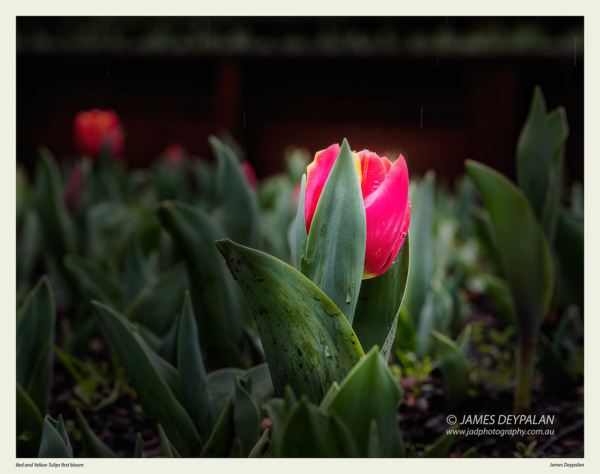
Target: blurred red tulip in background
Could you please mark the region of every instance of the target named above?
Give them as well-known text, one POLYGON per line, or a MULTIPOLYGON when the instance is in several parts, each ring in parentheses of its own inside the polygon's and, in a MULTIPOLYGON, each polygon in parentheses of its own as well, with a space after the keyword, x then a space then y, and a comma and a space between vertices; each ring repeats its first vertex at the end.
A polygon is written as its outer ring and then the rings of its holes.
POLYGON ((116 113, 112 110, 103 111, 98 109, 94 109, 90 111, 81 111, 75 117, 74 122, 75 144, 77 152, 81 155, 96 159, 103 146, 108 145, 113 158, 119 157, 123 151, 123 133, 121 127, 120 121, 116 113))
POLYGON ((166 157, 166 161, 172 165, 176 165, 180 163, 186 155, 185 149, 180 145, 176 143, 173 143, 166 148, 164 152, 164 156, 166 157))

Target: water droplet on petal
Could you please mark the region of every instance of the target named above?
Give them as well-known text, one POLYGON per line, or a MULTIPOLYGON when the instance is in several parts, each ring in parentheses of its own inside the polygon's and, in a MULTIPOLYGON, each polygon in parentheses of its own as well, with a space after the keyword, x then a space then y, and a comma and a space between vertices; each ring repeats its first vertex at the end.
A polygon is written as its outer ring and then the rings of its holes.
POLYGON ((404 239, 406 238, 407 232, 402 232, 401 234, 401 238, 404 239))

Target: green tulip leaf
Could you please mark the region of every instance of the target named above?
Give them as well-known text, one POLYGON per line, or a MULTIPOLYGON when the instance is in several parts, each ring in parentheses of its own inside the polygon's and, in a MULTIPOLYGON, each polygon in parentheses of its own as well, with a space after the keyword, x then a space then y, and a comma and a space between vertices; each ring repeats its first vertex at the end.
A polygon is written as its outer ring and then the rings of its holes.
POLYGON ((75 239, 75 228, 65 208, 63 196, 63 186, 58 166, 49 149, 43 148, 39 150, 40 156, 36 172, 36 206, 43 228, 44 241, 56 258, 61 262, 64 255, 74 251, 76 246, 75 239))
POLYGON ((262 457, 262 453, 267 450, 270 444, 269 435, 270 430, 266 429, 263 433, 258 441, 254 447, 253 447, 248 456, 250 458, 257 458, 262 457))
POLYGON ((430 334, 436 339, 438 352, 441 362, 441 368, 444 380, 447 398, 451 409, 458 407, 466 397, 469 386, 469 371, 464 353, 457 344, 442 334, 432 329, 430 334))
POLYGON ((366 456, 369 444, 369 439, 372 420, 376 421, 378 429, 378 435, 381 457, 404 457, 404 447, 400 431, 396 421, 396 415, 402 394, 401 388, 385 362, 379 353, 379 349, 375 346, 351 371, 340 385, 339 390, 332 396, 328 405, 318 409, 327 412, 333 409, 348 426, 356 442, 359 457, 366 456))
POLYGON ((79 427, 81 432, 84 456, 90 458, 113 458, 117 457, 115 453, 99 439, 90 427, 80 410, 78 410, 77 413, 79 427))
POLYGON ((170 387, 162 376, 166 371, 157 367, 160 359, 156 354, 153 358, 151 348, 143 348, 143 340, 135 335, 131 328, 131 323, 121 315, 101 304, 93 302, 99 319, 110 341, 117 351, 128 375, 131 379, 145 410, 156 423, 161 423, 164 427, 173 444, 184 457, 197 456, 202 449, 203 443, 191 419, 174 394, 173 389, 177 379, 173 380, 170 387))
POLYGON ((262 407, 267 401, 275 396, 274 388, 267 363, 263 363, 250 369, 243 374, 243 378, 251 380, 251 394, 258 407, 262 407))
POLYGON ((435 175, 434 171, 429 171, 419 183, 411 199, 412 205, 411 213, 410 234, 411 238, 410 267, 411 276, 405 291, 403 305, 411 317, 415 326, 419 320, 418 318, 424 305, 429 290, 435 267, 434 256, 432 250, 434 246, 433 233, 435 202, 435 175))
POLYGON ((525 338, 535 338, 542 319, 548 309, 551 299, 553 284, 552 264, 547 241, 530 205, 522 191, 503 175, 492 169, 477 162, 467 161, 466 167, 490 215, 494 236, 511 292, 520 333, 525 338))
POLYGON ((329 416, 319 411, 315 405, 310 404, 306 396, 302 396, 297 404, 293 407, 288 415, 284 424, 279 456, 284 457, 299 458, 341 457, 335 437, 332 434, 332 424, 329 416))
POLYGON ((382 356, 387 362, 395 336, 396 329, 408 278, 410 254, 409 247, 409 238, 408 235, 396 259, 384 274, 374 278, 365 280, 362 283, 354 319, 353 326, 364 350, 369 350, 376 345, 382 348, 382 356))
POLYGON ((292 260, 291 264, 296 270, 301 271, 301 258, 306 256, 306 252, 308 236, 306 228, 305 209, 306 174, 303 174, 301 184, 301 188, 297 213, 294 226, 294 231, 292 241, 292 260))
POLYGON ((562 106, 550 112, 547 116, 551 148, 551 159, 549 165, 549 178, 546 196, 541 216, 541 221, 550 246, 552 246, 555 236, 560 207, 563 188, 563 172, 566 143, 569 133, 569 128, 566 116, 566 111, 562 106))
POLYGON ((583 309, 584 297, 584 224, 583 217, 579 217, 566 210, 561 210, 558 220, 555 242, 555 246, 557 270, 555 274, 557 279, 558 300, 564 305, 575 304, 583 309))
POLYGON ((483 274, 482 277, 485 283, 487 292, 493 304, 506 324, 514 324, 516 320, 515 312, 509 285, 506 281, 492 274, 483 274))
POLYGON ((535 216, 541 219, 547 196, 552 154, 549 123, 546 114, 546 107, 544 98, 540 87, 536 85, 534 92, 528 116, 521 132, 517 145, 517 183, 529 201, 535 216))
POLYGON ((230 458, 242 458, 244 457, 243 452, 244 450, 242 441, 238 438, 234 438, 230 454, 230 458))
POLYGON ((74 255, 69 255, 65 257, 64 263, 66 268, 71 271, 83 295, 88 301, 93 299, 115 304, 120 303, 122 299, 122 289, 120 283, 114 278, 101 269, 95 261, 74 255))
POLYGON ((256 247, 258 243, 259 227, 259 209, 257 196, 248 183, 238 157, 236 157, 234 151, 227 145, 221 142, 218 138, 211 136, 209 142, 217 160, 218 168, 217 175, 218 191, 220 198, 220 205, 214 213, 217 220, 228 233, 219 237, 227 236, 247 246, 256 247))
POLYGON ((305 394, 313 401, 319 403, 333 382, 341 380, 364 355, 359 342, 345 317, 324 293, 307 278, 292 267, 262 252, 243 247, 227 240, 217 241, 217 246, 225 258, 227 266, 238 283, 252 309, 267 359, 276 395, 281 396, 288 383, 298 395, 305 394))
POLYGON ((366 216, 360 182, 352 153, 346 139, 344 139, 338 156, 330 172, 319 198, 308 236, 306 251, 306 258, 301 258, 301 270, 342 312, 352 326, 361 285, 365 259, 366 239, 366 216))
POLYGON ((212 414, 213 426, 217 422, 223 411, 227 397, 231 394, 235 384, 235 376, 241 376, 245 373, 243 369, 237 368, 226 368, 217 370, 210 373, 207 378, 208 382, 208 392, 211 396, 212 414))
POLYGON ((181 457, 178 452, 169 440, 161 424, 158 424, 158 431, 159 439, 161 447, 162 455, 165 458, 179 458, 181 457))
POLYGON ((214 241, 225 235, 211 217, 189 205, 168 201, 161 204, 158 211, 159 218, 181 251, 187 264, 192 300, 195 309, 202 347, 207 351, 211 361, 232 366, 243 366, 241 353, 236 352, 236 345, 242 338, 242 324, 244 316, 244 310, 239 292, 223 264, 222 257, 214 246, 214 241))
POLYGON ((381 452, 379 438, 379 431, 377 425, 377 420, 373 419, 370 426, 369 430, 367 450, 367 458, 377 458, 381 457, 381 452))
POLYGON ((43 424, 43 419, 41 414, 35 403, 26 391, 22 387, 18 382, 17 385, 16 398, 17 420, 17 437, 24 433, 28 433, 28 440, 17 440, 17 457, 36 457, 42 436, 43 424))
POLYGON ((183 295, 188 286, 186 272, 184 264, 177 264, 158 279, 152 281, 143 287, 131 302, 125 311, 125 316, 132 321, 139 322, 160 336, 164 335, 172 325, 176 315, 180 311, 183 301, 183 295))
POLYGON ((144 449, 144 441, 142 435, 138 432, 137 434, 135 447, 134 452, 134 458, 145 458, 144 449))
POLYGON ((124 275, 124 303, 128 305, 143 287, 152 281, 152 272, 143 254, 140 242, 138 237, 133 237, 125 252, 124 263, 125 270, 124 275))
MULTIPOLYGON (((451 447, 454 442, 456 435, 452 434, 445 433, 437 439, 433 444, 426 448, 423 457, 428 458, 445 458, 448 456, 451 447)), ((449 429, 455 431, 458 427, 458 425, 455 425, 449 429)))
POLYGON ((17 382, 27 392, 38 408, 40 413, 46 413, 50 392, 52 373, 55 324, 56 319, 54 298, 48 277, 42 277, 38 283, 29 294, 17 318, 16 358, 17 362, 17 382))
POLYGON ((73 458, 73 453, 72 449, 61 415, 58 421, 53 420, 50 416, 46 416, 44 420, 42 438, 38 453, 38 458, 73 458))
POLYGON ((234 419, 233 392, 226 400, 223 410, 216 423, 212 433, 199 457, 226 457, 230 455, 231 448, 234 438, 234 419))
POLYGON ((212 430, 212 415, 208 381, 197 335, 198 331, 189 293, 186 293, 178 333, 177 355, 180 387, 181 401, 195 425, 202 439, 208 439, 212 430))
POLYGON ((258 442, 260 435, 260 414, 258 408, 251 396, 246 389, 244 380, 236 377, 236 383, 233 394, 235 436, 241 441, 242 447, 242 457, 248 457, 253 446, 258 442))

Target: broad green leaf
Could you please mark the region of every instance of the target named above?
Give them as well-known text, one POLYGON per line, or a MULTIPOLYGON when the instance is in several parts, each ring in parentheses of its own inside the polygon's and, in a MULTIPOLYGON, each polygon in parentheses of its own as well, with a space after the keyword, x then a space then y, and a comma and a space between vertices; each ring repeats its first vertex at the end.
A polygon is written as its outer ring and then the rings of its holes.
POLYGON ((535 340, 539 326, 549 307, 553 285, 552 263, 547 241, 530 205, 522 191, 503 175, 485 165, 468 160, 466 167, 490 215, 495 241, 511 291, 521 337, 535 340))
POLYGON ((375 345, 381 347, 384 360, 388 359, 395 336, 397 322, 405 293, 408 277, 410 256, 409 245, 408 235, 396 259, 384 274, 374 278, 362 281, 353 327, 364 350, 369 350, 375 345))
POLYGON ((134 452, 134 458, 145 458, 144 447, 144 441, 142 435, 138 432, 137 434, 135 447, 134 452))
POLYGON ((563 172, 566 143, 569 133, 569 128, 566 116, 566 111, 562 106, 550 112, 547 116, 551 149, 551 158, 548 171, 548 185, 544 205, 541 216, 542 227, 543 227, 550 246, 553 244, 555 235, 563 188, 563 172))
MULTIPOLYGON (((549 123, 546 114, 546 106, 540 86, 536 86, 534 92, 528 116, 520 135, 517 145, 516 155, 517 165, 517 181, 519 186, 531 205, 534 215, 541 219, 547 195, 552 155, 552 148, 549 123)), ((478 188, 479 184, 475 183, 478 188)))
POLYGON ((263 433, 258 441, 254 447, 253 447, 248 456, 250 458, 255 458, 262 457, 262 452, 266 450, 270 444, 269 435, 270 430, 266 429, 263 433))
POLYGON ((223 259, 214 245, 215 240, 222 238, 225 234, 208 215, 203 212, 185 204, 166 201, 159 206, 158 215, 163 225, 169 232, 185 258, 191 285, 191 295, 196 314, 202 347, 206 350, 213 364, 225 364, 231 366, 243 366, 241 355, 234 345, 242 339, 242 323, 244 316, 244 308, 235 284, 223 263, 223 259))
POLYGON ((295 221, 292 243, 292 260, 291 264, 296 270, 301 271, 301 258, 306 256, 306 252, 308 236, 306 228, 305 211, 306 174, 303 174, 301 182, 301 189, 297 213, 295 221))
POLYGON ((43 418, 33 400, 21 386, 18 382, 17 384, 16 396, 17 424, 17 438, 24 433, 28 433, 28 438, 26 441, 17 439, 17 457, 36 457, 42 436, 43 424, 43 418))
POLYGON ((325 294, 303 275, 292 267, 264 253, 243 247, 227 240, 221 240, 217 245, 252 309, 265 352, 276 395, 282 396, 285 385, 290 385, 298 395, 305 394, 316 403, 321 400, 332 383, 343 378, 364 354, 355 334, 344 316, 325 294))
POLYGON ((44 420, 42 438, 38 453, 38 458, 72 458, 73 456, 72 449, 62 420, 62 416, 59 416, 59 422, 53 420, 50 416, 46 416, 44 420))
POLYGON ((90 458, 113 458, 117 457, 115 453, 99 439, 90 427, 80 410, 77 410, 78 423, 81 432, 84 456, 90 458))
POLYGON ((94 301, 95 308, 100 321, 110 341, 117 351, 128 375, 137 391, 141 403, 145 410, 156 423, 161 423, 164 427, 173 444, 184 457, 197 456, 203 446, 202 440, 198 434, 191 419, 175 396, 172 390, 165 381, 149 353, 150 349, 146 350, 135 336, 131 329, 131 323, 121 315, 94 301))
POLYGON ((271 431, 271 447, 270 449, 271 457, 276 457, 279 455, 284 425, 288 412, 285 405, 285 401, 280 398, 272 398, 262 407, 265 411, 272 424, 271 431))
POLYGON ((185 297, 179 325, 177 352, 181 401, 195 425, 202 439, 207 441, 212 431, 212 415, 208 381, 197 335, 198 331, 190 297, 188 292, 185 297))
POLYGON ((199 457, 226 457, 230 455, 231 448, 234 438, 234 420, 233 393, 226 400, 223 410, 216 423, 212 433, 199 457))
POLYGON ((17 318, 16 361, 17 382, 29 395, 35 403, 41 413, 46 413, 51 384, 55 325, 56 318, 54 298, 48 278, 44 276, 29 294, 17 318))
POLYGON ((246 389, 242 384, 243 380, 236 376, 236 383, 233 394, 235 436, 240 439, 243 449, 242 448, 243 457, 248 457, 253 446, 257 443, 260 436, 260 413, 254 401, 246 389))
MULTIPOLYGON (((431 446, 427 447, 424 453, 423 457, 428 458, 444 458, 448 456, 451 447, 454 441, 456 434, 451 434, 445 433, 437 439, 431 446)), ((455 431, 458 427, 458 425, 455 425, 449 429, 455 431)))
POLYGON ((433 230, 435 202, 435 175, 434 171, 429 171, 419 183, 417 188, 411 199, 412 204, 410 232, 411 238, 410 267, 411 276, 406 288, 403 304, 409 315, 413 317, 413 324, 417 324, 420 313, 425 303, 426 296, 429 290, 431 281, 434 273, 433 230))
POLYGON ((90 300, 94 299, 108 303, 119 304, 122 299, 122 288, 119 282, 100 268, 96 262, 92 260, 74 255, 69 255, 65 257, 64 263, 66 268, 73 273, 76 282, 86 300, 90 300))
POLYGON ((469 371, 465 356, 457 344, 442 334, 432 329, 431 334, 437 341, 437 348, 441 363, 441 368, 444 379, 445 388, 449 403, 451 409, 459 406, 467 395, 467 391, 469 387, 469 371))
POLYGON ((220 205, 215 212, 216 219, 228 233, 219 237, 230 237, 244 245, 256 247, 258 243, 259 223, 259 209, 257 196, 248 183, 243 171, 239 160, 229 146, 221 142, 218 138, 211 136, 208 140, 217 159, 218 167, 218 191, 220 198, 220 205))
POLYGON ((396 415, 402 394, 400 386, 380 354, 378 348, 374 347, 369 352, 352 370, 340 385, 339 391, 335 394, 329 404, 327 410, 334 410, 348 426, 356 442, 359 456, 367 456, 368 442, 372 420, 376 420, 378 428, 378 435, 382 457, 404 457, 404 447, 400 431, 396 421, 396 415))
POLYGON ((223 411, 227 397, 231 394, 235 384, 235 376, 241 376, 245 373, 244 370, 237 368, 227 368, 225 369, 219 369, 208 374, 208 392, 211 397, 213 426, 215 424, 223 411))
POLYGON ((125 316, 129 319, 140 323, 147 327, 160 336, 164 335, 172 325, 176 315, 180 311, 183 301, 183 295, 188 286, 186 272, 184 264, 178 264, 160 277, 144 286, 131 302, 125 311, 125 316))
POLYGON ((301 258, 301 271, 342 311, 348 322, 352 325, 361 285, 364 267, 366 243, 366 216, 360 182, 352 153, 346 139, 344 139, 338 156, 330 172, 319 198, 308 236, 305 258, 301 258))

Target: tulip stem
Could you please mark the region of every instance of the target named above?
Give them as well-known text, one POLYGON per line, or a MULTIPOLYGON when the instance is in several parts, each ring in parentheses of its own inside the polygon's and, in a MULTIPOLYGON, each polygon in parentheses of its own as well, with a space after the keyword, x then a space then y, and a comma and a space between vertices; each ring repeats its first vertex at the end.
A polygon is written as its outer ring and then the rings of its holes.
POLYGON ((514 404, 514 410, 517 412, 529 412, 531 404, 531 396, 532 382, 534 373, 535 359, 536 342, 535 338, 519 338, 516 374, 516 384, 514 404))

